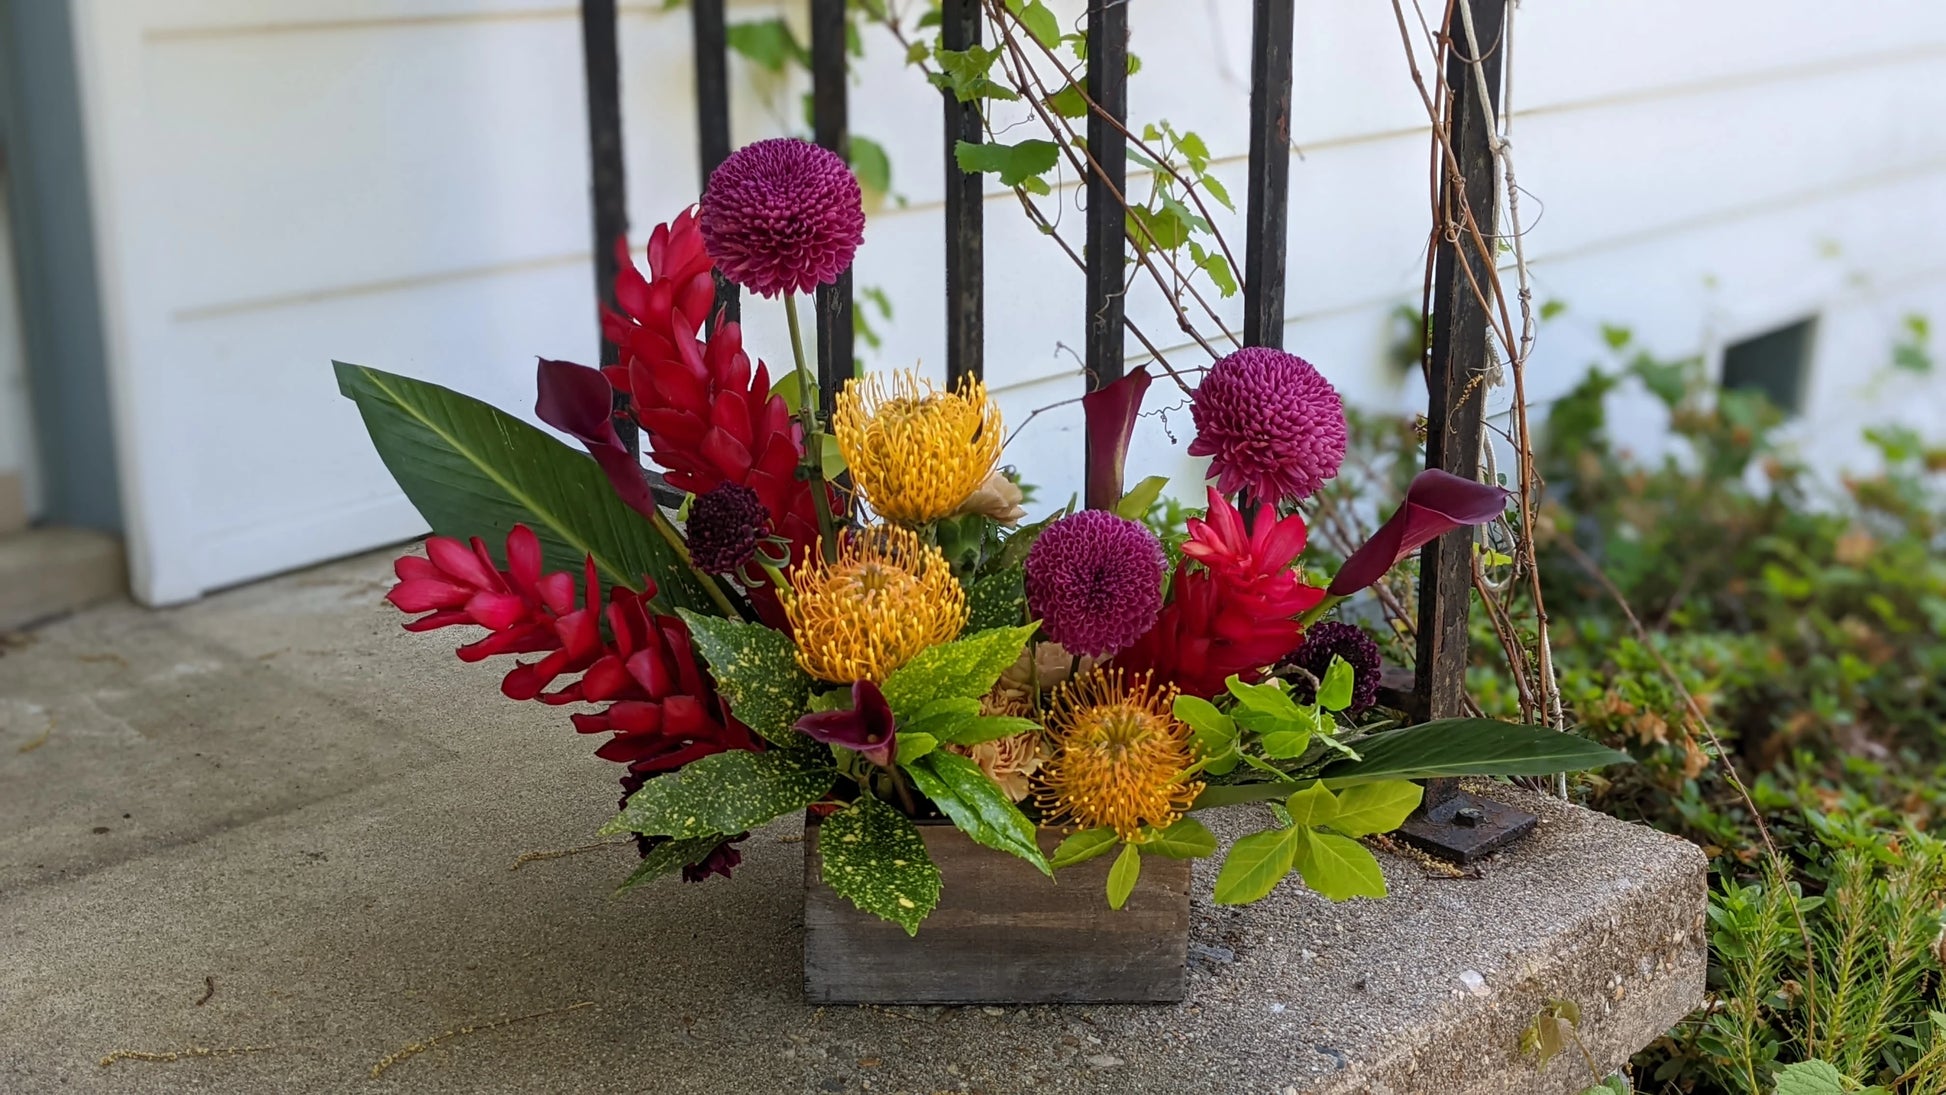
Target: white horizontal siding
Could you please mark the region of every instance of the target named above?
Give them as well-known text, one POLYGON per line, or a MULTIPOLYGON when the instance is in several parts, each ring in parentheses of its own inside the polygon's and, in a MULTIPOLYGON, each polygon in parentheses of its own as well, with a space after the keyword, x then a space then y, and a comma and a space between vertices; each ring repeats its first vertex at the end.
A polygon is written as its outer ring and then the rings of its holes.
MULTIPOLYGON (((576 5, 528 0, 76 0, 105 296, 138 591, 156 602, 411 534, 420 527, 369 448, 354 410, 336 396, 327 363, 333 356, 426 377, 526 412, 536 354, 592 357, 585 126, 576 5)), ((1817 394, 1864 414, 1888 389, 1857 393, 1838 381, 1888 342, 1904 309, 1946 315, 1938 269, 1946 154, 1946 6, 1911 2, 1865 5, 1839 19, 1807 0, 1526 2, 1515 18, 1514 133, 1537 284, 1572 307, 1544 336, 1533 379, 1537 399, 1560 392, 1592 358, 1597 321, 1629 322, 1667 353, 1714 352, 1724 341, 1821 308, 1817 394)), ((1287 345, 1317 362, 1356 402, 1410 408, 1424 397, 1380 365, 1393 308, 1417 300, 1428 212, 1424 118, 1388 5, 1305 0, 1298 10, 1287 345)), ((943 336, 940 104, 886 33, 873 31, 851 98, 855 130, 886 145, 905 206, 874 210, 856 275, 895 303, 876 364, 941 367, 943 336)), ((1232 195, 1244 196, 1249 16, 1243 0, 1134 0, 1132 113, 1201 132, 1232 195)), ((1080 391, 1081 276, 997 189, 988 200, 988 373, 1012 421, 1080 391)), ((694 198, 698 187, 687 13, 647 0, 621 5, 625 142, 636 240, 694 198)), ((1079 488, 1079 409, 1069 405, 1028 423, 1010 456, 1055 504, 1079 488)), ((739 61, 733 67, 735 138, 748 141, 798 124, 796 86, 769 90, 739 61)), ((1173 494, 1197 494, 1182 412, 1143 424, 1135 464, 1176 475, 1173 494)), ((1181 366, 1202 364, 1144 277, 1129 298, 1129 312, 1181 366)), ((753 352, 784 368, 789 348, 776 304, 752 301, 747 315, 753 352)), ((1062 192, 1063 229, 1079 247, 1081 219, 1072 185, 1062 192)), ((777 4, 734 3, 732 19, 762 16, 777 4)), ((1241 247, 1241 217, 1219 219, 1241 247)))

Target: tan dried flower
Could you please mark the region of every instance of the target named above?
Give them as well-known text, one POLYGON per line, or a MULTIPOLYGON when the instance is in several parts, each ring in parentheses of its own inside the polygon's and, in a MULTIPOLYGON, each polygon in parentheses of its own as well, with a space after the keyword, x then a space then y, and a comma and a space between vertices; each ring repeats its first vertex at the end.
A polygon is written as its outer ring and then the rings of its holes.
POLYGON ((1016 803, 1030 794, 1032 778, 1041 768, 1045 760, 1039 731, 1030 731, 1012 736, 967 746, 949 745, 948 749, 970 758, 1016 803))
POLYGON ((997 469, 989 474, 980 485, 961 504, 956 512, 960 514, 981 514, 1005 525, 1014 525, 1026 514, 1021 504, 1025 497, 1020 487, 1001 470, 997 469))

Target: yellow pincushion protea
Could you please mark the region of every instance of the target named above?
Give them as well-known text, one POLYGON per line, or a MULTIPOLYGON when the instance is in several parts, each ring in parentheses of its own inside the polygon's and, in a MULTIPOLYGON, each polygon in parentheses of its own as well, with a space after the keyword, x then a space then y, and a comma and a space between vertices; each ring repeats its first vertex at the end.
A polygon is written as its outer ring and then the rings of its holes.
POLYGON ((908 370, 850 380, 837 395, 830 427, 856 486, 874 512, 888 520, 907 525, 922 524, 955 513, 984 483, 995 469, 1004 441, 1001 414, 980 381, 965 377, 955 391, 941 391, 908 370))
POLYGON ((792 595, 784 605, 796 639, 798 664, 811 676, 838 684, 863 679, 879 683, 927 647, 951 641, 960 633, 968 619, 963 590, 940 551, 908 530, 888 525, 841 532, 835 560, 827 563, 816 552, 791 572, 792 595))
POLYGON ((1193 761, 1190 730, 1172 716, 1175 687, 1153 688, 1146 673, 1128 681, 1120 670, 1095 670, 1059 687, 1047 721, 1054 752, 1041 771, 1037 800, 1050 822, 1070 821, 1084 828, 1111 828, 1124 840, 1138 839, 1144 826, 1163 830, 1182 816, 1203 786, 1183 776, 1193 761))

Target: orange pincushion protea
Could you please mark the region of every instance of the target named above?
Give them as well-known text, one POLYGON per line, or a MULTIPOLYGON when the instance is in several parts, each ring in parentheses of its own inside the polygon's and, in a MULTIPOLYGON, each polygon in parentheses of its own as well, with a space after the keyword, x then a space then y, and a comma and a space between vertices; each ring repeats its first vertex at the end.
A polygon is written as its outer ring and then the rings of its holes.
POLYGON ((785 607, 796 640, 798 664, 811 676, 839 684, 865 680, 879 683, 927 647, 952 641, 965 626, 967 615, 964 592, 941 552, 908 530, 890 525, 841 532, 835 560, 826 563, 816 551, 790 573, 793 595, 785 607))
POLYGON ((930 382, 906 370, 847 382, 836 398, 831 430, 855 483, 873 510, 888 520, 914 526, 953 514, 985 485, 999 458, 1004 440, 1000 412, 979 381, 965 377, 955 391, 937 391, 930 382))
POLYGON ((1184 777, 1194 760, 1189 729, 1171 715, 1176 692, 1173 686, 1153 687, 1147 674, 1128 681, 1120 670, 1096 670, 1058 688, 1047 723, 1053 742, 1053 754, 1043 767, 1036 799, 1051 823, 1066 820, 1085 828, 1111 828, 1124 840, 1138 839, 1144 827, 1164 829, 1182 816, 1203 786, 1184 777))

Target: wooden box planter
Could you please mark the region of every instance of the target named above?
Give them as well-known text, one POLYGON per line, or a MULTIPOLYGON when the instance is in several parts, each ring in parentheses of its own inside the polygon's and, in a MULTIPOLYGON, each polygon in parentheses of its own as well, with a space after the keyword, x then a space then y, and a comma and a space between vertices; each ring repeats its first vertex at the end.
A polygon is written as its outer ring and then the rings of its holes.
MULTIPOLYGON (((820 819, 809 817, 805 829, 805 992, 812 1003, 998 1004, 1179 1002, 1184 997, 1191 861, 1145 856, 1139 883, 1122 910, 1109 909, 1104 894, 1113 854, 1060 870, 1053 881, 1019 858, 975 844, 947 821, 919 822, 927 850, 943 876, 940 903, 912 937, 897 925, 861 911, 822 882, 817 843, 820 819)), ((1051 855, 1062 834, 1044 830, 1039 837, 1043 850, 1051 855)))

